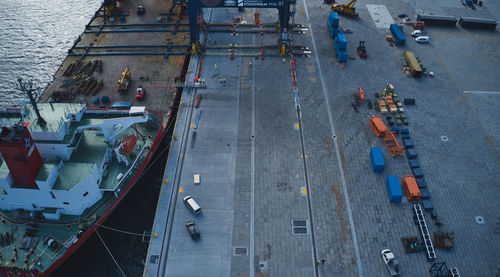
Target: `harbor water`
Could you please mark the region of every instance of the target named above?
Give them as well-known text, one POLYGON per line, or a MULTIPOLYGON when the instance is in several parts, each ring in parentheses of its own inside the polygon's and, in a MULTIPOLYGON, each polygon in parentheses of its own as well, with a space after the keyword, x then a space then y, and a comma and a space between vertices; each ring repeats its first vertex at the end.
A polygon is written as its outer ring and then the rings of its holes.
MULTIPOLYGON (((25 98, 16 88, 17 78, 31 80, 38 86, 44 88, 52 79, 53 75, 61 64, 69 49, 100 6, 102 0, 54 0, 50 1, 38 0, 0 0, 0 109, 19 106, 20 99, 25 98)), ((95 234, 52 275, 57 276, 140 276, 143 272, 144 259, 148 245, 142 242, 142 236, 99 228, 102 241, 95 234)), ((156 156, 156 162, 147 171, 145 175, 131 191, 105 223, 109 227, 119 230, 140 234, 151 228, 155 208, 159 190, 159 180, 164 167, 167 150, 156 156)), ((159 152, 166 146, 160 145, 159 152)))
POLYGON ((68 50, 83 31, 85 26, 95 13, 101 4, 102 0, 54 0, 50 1, 38 0, 26 0, 22 1, 12 0, 0 0, 0 108, 19 106, 19 99, 24 97, 16 88, 17 78, 22 78, 26 80, 32 80, 37 86, 44 87, 52 80, 53 75, 64 59, 68 50))

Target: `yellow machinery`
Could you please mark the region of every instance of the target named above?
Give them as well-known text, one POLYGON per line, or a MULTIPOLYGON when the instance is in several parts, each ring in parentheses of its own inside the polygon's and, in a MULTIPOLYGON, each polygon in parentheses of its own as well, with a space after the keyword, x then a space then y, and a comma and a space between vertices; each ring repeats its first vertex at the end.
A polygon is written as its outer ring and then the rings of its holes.
POLYGON ((117 9, 117 1, 115 0, 105 0, 103 3, 103 12, 105 20, 107 20, 113 16, 113 14, 117 9))
POLYGON ((354 6, 357 0, 352 0, 347 4, 333 4, 331 8, 331 10, 343 15, 353 16, 354 17, 358 17, 359 14, 356 12, 356 8, 354 6))
POLYGON ((127 65, 123 73, 122 71, 121 79, 117 81, 118 87, 118 92, 123 93, 127 91, 131 78, 131 74, 127 65))

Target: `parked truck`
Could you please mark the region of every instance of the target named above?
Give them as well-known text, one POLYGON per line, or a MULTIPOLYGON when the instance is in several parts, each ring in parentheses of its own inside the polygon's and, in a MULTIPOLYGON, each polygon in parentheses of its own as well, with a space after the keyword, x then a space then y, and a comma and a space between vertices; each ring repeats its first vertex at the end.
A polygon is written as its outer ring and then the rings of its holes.
POLYGON ((403 55, 404 58, 410 70, 412 76, 418 78, 422 76, 423 70, 417 59, 413 52, 407 51, 405 51, 403 55))
POLYGON ((390 30, 394 41, 399 45, 404 45, 406 39, 400 28, 397 24, 391 24, 390 26, 390 30))

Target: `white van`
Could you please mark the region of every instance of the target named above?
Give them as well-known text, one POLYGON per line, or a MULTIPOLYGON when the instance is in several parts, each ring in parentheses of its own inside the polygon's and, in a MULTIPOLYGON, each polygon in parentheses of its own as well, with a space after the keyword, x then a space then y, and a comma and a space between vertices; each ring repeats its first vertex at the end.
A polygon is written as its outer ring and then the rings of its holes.
POLYGON ((186 206, 194 216, 197 216, 200 212, 201 214, 201 208, 195 201, 191 196, 187 196, 183 198, 184 202, 184 203, 186 206))
POLYGON ((416 38, 415 37, 415 41, 419 43, 425 43, 429 42, 430 38, 429 36, 420 36, 416 38))

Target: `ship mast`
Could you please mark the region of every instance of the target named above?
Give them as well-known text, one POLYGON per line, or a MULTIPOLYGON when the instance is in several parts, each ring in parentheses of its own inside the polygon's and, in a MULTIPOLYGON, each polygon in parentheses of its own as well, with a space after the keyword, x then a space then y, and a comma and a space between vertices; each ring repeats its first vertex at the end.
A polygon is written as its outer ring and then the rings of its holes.
POLYGON ((21 91, 25 92, 27 94, 36 114, 38 119, 38 123, 40 127, 45 127, 47 123, 40 114, 35 100, 32 93, 34 91, 38 89, 34 88, 33 89, 33 84, 31 81, 27 82, 22 82, 22 78, 18 78, 19 86, 21 91))

